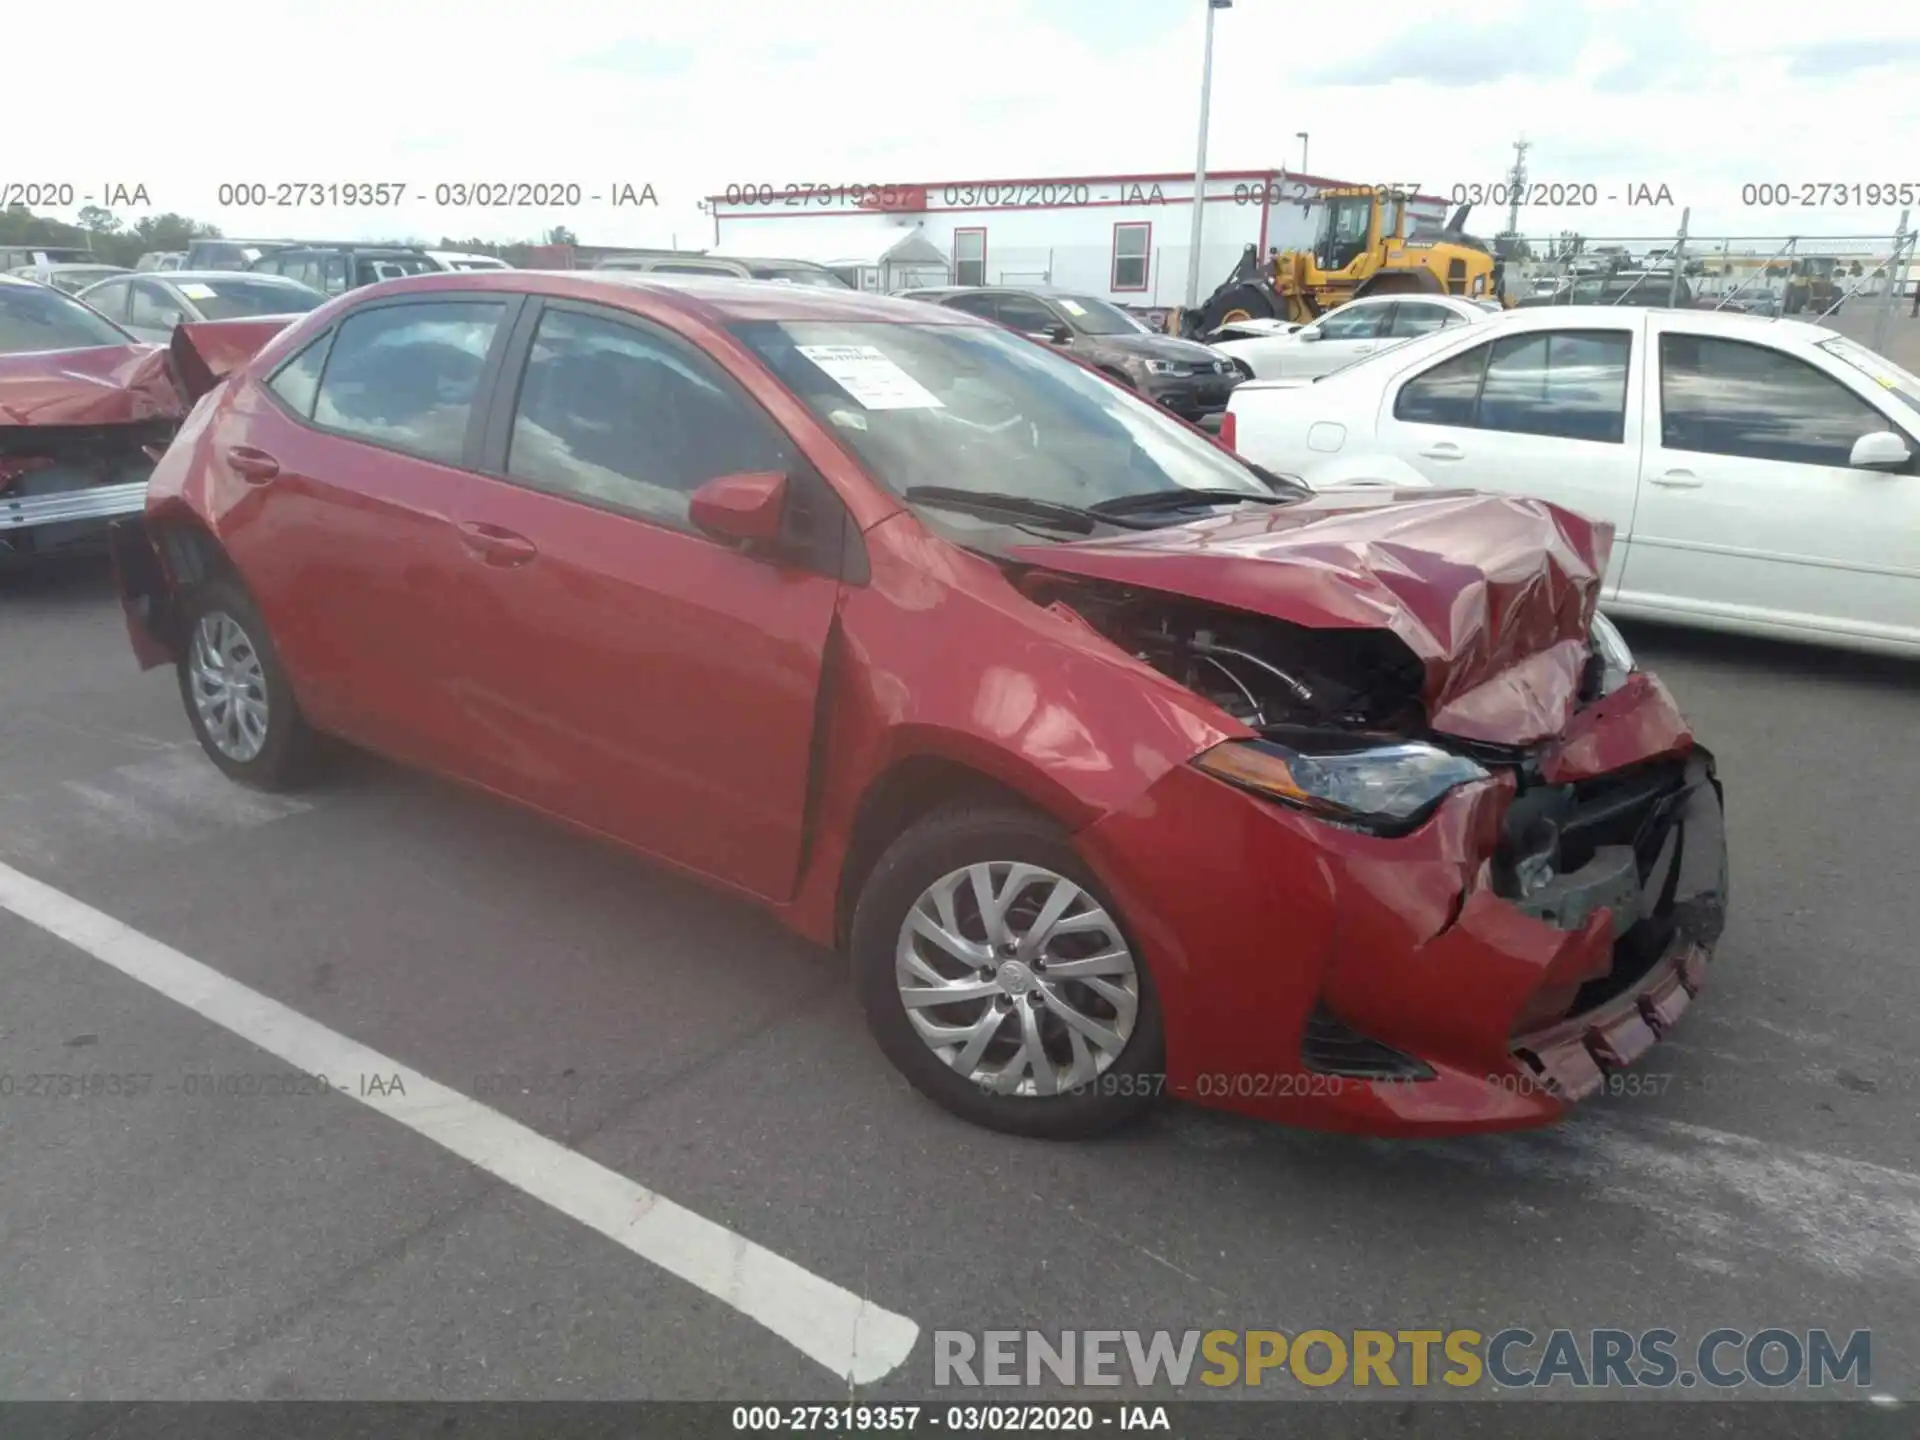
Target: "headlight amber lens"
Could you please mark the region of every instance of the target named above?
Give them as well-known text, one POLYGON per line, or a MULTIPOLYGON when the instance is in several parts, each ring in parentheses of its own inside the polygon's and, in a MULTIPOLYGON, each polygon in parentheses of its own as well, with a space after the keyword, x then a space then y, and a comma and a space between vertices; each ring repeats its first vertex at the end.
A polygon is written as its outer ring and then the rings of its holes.
POLYGON ((1193 764, 1222 780, 1332 819, 1373 827, 1402 828, 1422 818, 1445 794, 1459 785, 1487 778, 1488 772, 1472 760, 1421 742, 1408 742, 1348 752, 1305 754, 1268 740, 1228 741, 1198 756, 1193 764))

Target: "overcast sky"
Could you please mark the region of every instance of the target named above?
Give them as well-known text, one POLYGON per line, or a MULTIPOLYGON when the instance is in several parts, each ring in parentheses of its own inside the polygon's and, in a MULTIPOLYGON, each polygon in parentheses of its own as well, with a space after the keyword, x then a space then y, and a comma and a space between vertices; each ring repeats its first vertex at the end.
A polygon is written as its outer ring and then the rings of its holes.
MULTIPOLYGON (((1205 0, 810 0, 638 0, 491 0, 453 11, 381 0, 250 0, 125 29, 100 10, 91 40, 53 65, 7 64, 9 137, 0 155, 0 182, 144 183, 153 203, 249 236, 526 238, 563 223, 589 243, 708 244, 712 227, 695 202, 731 182, 856 184, 1192 169, 1205 0), (405 181, 410 203, 377 219, 336 211, 235 211, 215 204, 221 181, 405 181), (635 210, 588 204, 571 211, 451 210, 430 203, 436 182, 578 181, 588 194, 651 183, 661 204, 635 210)), ((1355 182, 1418 181, 1430 192, 1502 180, 1523 131, 1534 181, 1596 185, 1599 208, 1523 211, 1522 231, 1639 238, 1671 235, 1688 204, 1695 235, 1891 234, 1898 207, 1745 208, 1743 182, 1920 184, 1920 2, 1867 0, 1830 8, 1711 0, 1445 0, 1374 11, 1390 21, 1371 39, 1363 8, 1240 0, 1218 17, 1209 167, 1300 166, 1299 130, 1310 132, 1310 170, 1355 182), (1626 208, 1628 191, 1667 185, 1672 208, 1626 208)), ((1484 206, 1469 228, 1488 235, 1501 226, 1484 206)))

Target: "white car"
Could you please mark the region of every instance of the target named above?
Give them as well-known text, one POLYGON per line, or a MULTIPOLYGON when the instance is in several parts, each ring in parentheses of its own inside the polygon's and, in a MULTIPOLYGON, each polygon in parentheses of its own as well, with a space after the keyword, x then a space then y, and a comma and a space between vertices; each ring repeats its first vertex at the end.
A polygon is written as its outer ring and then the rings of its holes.
POLYGON ((1519 310, 1417 340, 1316 381, 1246 381, 1233 392, 1221 438, 1249 460, 1322 489, 1338 485, 1440 486, 1531 495, 1612 525, 1615 535, 1602 604, 1613 613, 1920 657, 1920 378, 1831 330, 1804 322, 1724 312, 1572 306, 1519 310))
POLYGON ((1312 377, 1329 373, 1377 351, 1444 328, 1476 322, 1502 312, 1497 302, 1474 301, 1450 295, 1368 297, 1349 301, 1304 325, 1275 320, 1254 320, 1227 325, 1208 342, 1212 349, 1240 363, 1243 372, 1254 378, 1312 377))

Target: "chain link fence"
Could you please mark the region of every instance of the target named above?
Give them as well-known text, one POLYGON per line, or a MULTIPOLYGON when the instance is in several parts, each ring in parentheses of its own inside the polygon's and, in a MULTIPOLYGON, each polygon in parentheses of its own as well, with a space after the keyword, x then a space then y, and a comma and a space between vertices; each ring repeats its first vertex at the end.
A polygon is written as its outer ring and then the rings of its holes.
POLYGON ((1903 212, 1892 234, 1840 236, 1714 236, 1689 234, 1684 219, 1676 233, 1631 237, 1585 236, 1567 232, 1551 236, 1503 237, 1498 246, 1507 254, 1507 288, 1521 297, 1575 303, 1664 305, 1825 319, 1846 309, 1855 317, 1864 310, 1874 313, 1874 346, 1882 349, 1886 328, 1903 300, 1915 296, 1920 270, 1910 212, 1903 212))

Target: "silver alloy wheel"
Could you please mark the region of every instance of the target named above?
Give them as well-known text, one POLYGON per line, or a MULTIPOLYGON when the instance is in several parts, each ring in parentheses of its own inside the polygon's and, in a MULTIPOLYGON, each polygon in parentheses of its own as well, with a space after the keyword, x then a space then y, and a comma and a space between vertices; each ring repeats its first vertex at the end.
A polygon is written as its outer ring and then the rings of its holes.
POLYGON ((1122 1053, 1135 1028, 1140 996, 1140 972, 1117 923, 1094 898, 1072 881, 1041 866, 1015 862, 980 862, 949 873, 923 891, 902 923, 896 947, 896 982, 908 1019, 927 1045, 956 1072, 995 1094, 1046 1097, 1084 1085, 1106 1070, 1122 1053))
POLYGON ((259 754, 267 739, 269 716, 266 679, 258 651, 245 630, 225 611, 213 610, 200 617, 193 633, 188 662, 191 695, 209 740, 222 754, 237 762, 251 761, 259 754))

